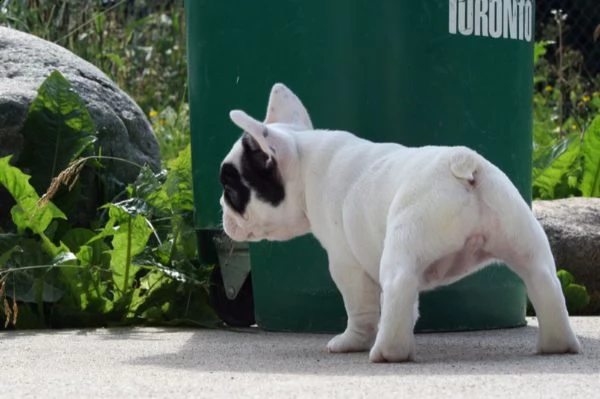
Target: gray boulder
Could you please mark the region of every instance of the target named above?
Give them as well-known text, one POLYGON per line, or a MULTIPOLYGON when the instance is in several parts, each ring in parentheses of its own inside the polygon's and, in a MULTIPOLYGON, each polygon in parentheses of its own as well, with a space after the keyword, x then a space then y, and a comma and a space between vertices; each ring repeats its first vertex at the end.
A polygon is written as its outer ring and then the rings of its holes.
POLYGON ((600 314, 600 198, 581 198, 577 197, 557 200, 533 202, 533 212, 542 225, 549 239, 554 257, 558 268, 566 269, 574 275, 576 281, 586 286, 591 296, 591 302, 586 311, 591 314, 600 314))
MULTIPOLYGON (((102 154, 125 159, 142 165, 146 164, 156 171, 160 168, 160 157, 158 144, 148 119, 133 100, 96 67, 61 47, 32 35, 8 28, 0 27, 0 156, 13 155, 13 160, 17 161, 23 147, 23 138, 20 131, 26 117, 28 108, 42 82, 54 70, 60 71, 72 84, 74 88, 84 100, 97 127, 97 144, 102 150, 102 154)), ((105 164, 107 176, 117 186, 134 181, 138 173, 137 167, 119 162, 105 164)))

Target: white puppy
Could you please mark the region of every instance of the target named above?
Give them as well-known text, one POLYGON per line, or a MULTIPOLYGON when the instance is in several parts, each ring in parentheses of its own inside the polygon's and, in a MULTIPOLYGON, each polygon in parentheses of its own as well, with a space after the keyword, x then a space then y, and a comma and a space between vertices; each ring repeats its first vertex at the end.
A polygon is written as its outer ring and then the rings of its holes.
POLYGON ((282 83, 272 87, 265 122, 259 122, 238 109, 230 112, 230 118, 244 133, 222 162, 220 178, 224 191, 221 201, 224 231, 235 241, 286 240, 312 232, 327 252, 330 272, 343 297, 348 319, 346 330, 327 344, 330 352, 370 351, 370 360, 375 362, 412 360, 415 349, 413 330, 418 316, 418 292, 454 282, 498 260, 505 262, 523 279, 539 320, 538 351, 542 353, 578 353, 580 345, 571 327, 549 244, 543 230, 513 184, 502 171, 474 151, 465 147, 432 146, 409 148, 396 144, 377 144, 343 131, 315 130, 306 110, 298 98, 282 83))

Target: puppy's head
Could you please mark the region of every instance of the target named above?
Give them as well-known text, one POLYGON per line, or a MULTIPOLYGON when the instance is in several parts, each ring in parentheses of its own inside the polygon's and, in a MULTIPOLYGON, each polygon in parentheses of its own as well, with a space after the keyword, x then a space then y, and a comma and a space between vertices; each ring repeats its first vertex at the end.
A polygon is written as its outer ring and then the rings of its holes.
POLYGON ((308 233, 310 228, 305 211, 304 192, 300 178, 297 148, 291 132, 313 129, 308 113, 298 98, 283 84, 278 83, 273 86, 270 95, 265 122, 259 122, 242 111, 236 110, 230 112, 230 119, 243 130, 242 136, 234 145, 221 164, 220 180, 224 190, 220 202, 223 211, 223 227, 229 237, 237 241, 286 240, 308 233))

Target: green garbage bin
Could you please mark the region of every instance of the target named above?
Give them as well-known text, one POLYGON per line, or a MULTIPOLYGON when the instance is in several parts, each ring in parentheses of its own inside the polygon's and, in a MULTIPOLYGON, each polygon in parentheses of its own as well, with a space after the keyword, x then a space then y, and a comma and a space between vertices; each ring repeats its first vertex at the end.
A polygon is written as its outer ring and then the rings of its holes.
MULTIPOLYGON (((268 93, 274 82, 283 82, 298 94, 311 114, 314 125, 321 128, 344 129, 374 141, 394 141, 410 146, 434 144, 471 146, 497 165, 510 177, 525 199, 530 202, 532 63, 533 2, 528 0, 283 0, 275 2, 268 0, 191 0, 186 3, 188 18, 189 73, 196 221, 200 237, 209 236, 220 228, 218 171, 222 159, 240 132, 228 119, 228 110, 238 107, 257 117, 264 115, 268 93)), ((346 318, 340 296, 329 275, 325 253, 311 236, 284 243, 258 243, 249 246, 257 325, 267 330, 288 331, 332 332, 344 330, 346 318)), ((504 266, 493 266, 450 286, 422 294, 417 331, 449 331, 511 327, 525 325, 526 294, 523 283, 504 266)))

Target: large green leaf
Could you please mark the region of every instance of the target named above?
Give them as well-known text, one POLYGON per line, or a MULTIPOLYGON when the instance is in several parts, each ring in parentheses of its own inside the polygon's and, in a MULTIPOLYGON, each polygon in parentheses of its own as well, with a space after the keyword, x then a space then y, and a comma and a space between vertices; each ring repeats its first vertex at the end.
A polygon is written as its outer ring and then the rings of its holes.
POLYGON ((542 198, 554 198, 555 187, 560 183, 563 177, 567 174, 574 163, 580 155, 581 151, 581 143, 579 139, 575 138, 571 138, 559 142, 553 146, 551 151, 545 159, 538 161, 539 167, 534 169, 533 176, 533 188, 539 190, 542 198))
POLYGON ((80 264, 94 267, 107 269, 111 258, 105 253, 111 248, 102 240, 94 240, 96 233, 91 230, 83 228, 71 228, 60 239, 72 252, 76 254, 80 264), (80 252, 83 257, 78 256, 80 252))
POLYGON ((131 188, 133 195, 144 200, 153 208, 152 213, 156 215, 171 215, 178 212, 194 210, 194 203, 192 185, 191 146, 188 144, 184 149, 179 152, 177 157, 167 162, 167 169, 155 175, 147 166, 141 169, 137 179, 133 184, 131 188))
POLYGON ((168 216, 171 212, 170 208, 171 206, 170 199, 163 187, 164 182, 167 176, 167 171, 163 170, 156 174, 147 166, 142 167, 136 180, 130 187, 131 193, 134 197, 144 201, 152 207, 153 213, 163 216, 168 216))
POLYGON ((187 145, 178 155, 175 159, 170 160, 167 165, 169 172, 165 184, 168 197, 171 198, 173 209, 182 210, 193 211, 194 205, 192 185, 191 145, 187 145))
POLYGON ((595 117, 591 124, 586 131, 583 142, 583 155, 584 159, 583 164, 584 167, 582 180, 580 188, 583 196, 594 197, 600 197, 600 115, 595 117))
POLYGON ((30 176, 23 173, 20 169, 10 165, 11 155, 0 159, 0 183, 5 187, 15 200, 16 204, 11 211, 13 221, 19 230, 23 231, 26 227, 38 234, 42 235, 53 219, 56 218, 66 219, 64 213, 53 204, 49 203, 43 206, 39 202, 39 197, 36 191, 29 183, 30 176))
MULTIPOLYGON (((95 311, 103 313, 110 311, 112 304, 106 297, 107 285, 112 279, 109 269, 110 257, 107 252, 111 248, 102 240, 96 240, 87 244, 97 235, 91 230, 80 228, 75 228, 69 230, 60 240, 72 251, 76 258, 77 268, 65 267, 61 268, 61 278, 63 283, 68 289, 69 298, 65 298, 60 303, 81 311, 95 311)), ((56 257, 54 262, 58 262, 60 258, 56 257)))
POLYGON ((568 150, 570 145, 575 141, 579 139, 577 135, 571 135, 539 148, 535 151, 533 161, 533 176, 534 180, 548 168, 550 168, 555 161, 568 150))
POLYGON ((171 222, 177 249, 172 255, 177 257, 176 252, 186 258, 194 258, 196 255, 196 233, 193 221, 194 201, 192 187, 191 146, 188 144, 178 155, 175 159, 170 160, 167 164, 169 172, 164 186, 168 196, 171 200, 172 212, 171 222))
POLYGON ((32 176, 31 183, 38 193, 45 192, 53 178, 66 168, 68 164, 90 148, 95 139, 95 125, 86 107, 84 102, 71 85, 58 71, 53 71, 40 87, 37 96, 30 105, 27 118, 23 128, 24 146, 18 165, 23 169, 27 168, 32 176))
POLYGON ((146 301, 152 294, 164 284, 170 281, 170 278, 158 270, 152 270, 143 276, 138 280, 136 285, 138 286, 132 294, 128 317, 139 317, 140 307, 147 308, 152 305, 150 301, 146 301))
POLYGON ((118 204, 108 204, 110 221, 106 226, 111 226, 113 238, 112 243, 110 266, 113 273, 113 278, 116 286, 123 294, 130 290, 130 285, 133 281, 133 277, 140 268, 132 263, 133 257, 141 253, 146 246, 147 242, 152 230, 144 216, 140 214, 132 215, 129 211, 118 204))

